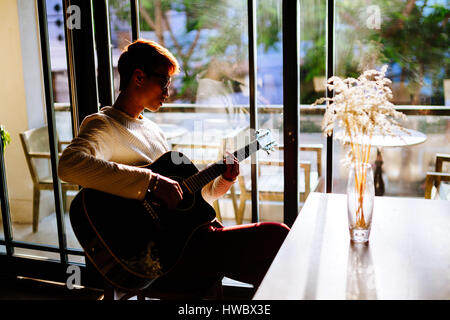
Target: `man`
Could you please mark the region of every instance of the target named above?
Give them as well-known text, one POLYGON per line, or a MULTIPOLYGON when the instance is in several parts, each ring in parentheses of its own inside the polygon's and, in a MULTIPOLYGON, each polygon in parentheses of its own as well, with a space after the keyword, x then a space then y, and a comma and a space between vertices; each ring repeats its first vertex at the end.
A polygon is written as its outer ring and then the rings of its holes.
MULTIPOLYGON (((97 113, 86 117, 81 124, 79 134, 64 151, 60 159, 58 173, 61 179, 88 188, 95 189, 130 199, 143 200, 146 196, 151 195, 159 199, 170 208, 175 208, 183 197, 183 192, 178 182, 144 168, 139 167, 153 162, 168 150, 168 144, 161 129, 153 122, 141 115, 145 109, 156 113, 168 95, 171 77, 179 71, 178 62, 168 50, 153 41, 138 40, 128 46, 119 58, 118 67, 120 78, 120 93, 113 106, 103 108, 97 113)), ((290 229, 286 225, 275 223, 262 223, 231 227, 225 227, 215 221, 209 225, 197 230, 191 238, 180 260, 172 270, 155 281, 152 286, 163 288, 173 285, 190 290, 200 287, 214 280, 226 276, 258 286, 278 249, 290 229)), ((228 152, 226 172, 202 188, 202 196, 210 203, 227 192, 239 174, 239 162, 228 152)))

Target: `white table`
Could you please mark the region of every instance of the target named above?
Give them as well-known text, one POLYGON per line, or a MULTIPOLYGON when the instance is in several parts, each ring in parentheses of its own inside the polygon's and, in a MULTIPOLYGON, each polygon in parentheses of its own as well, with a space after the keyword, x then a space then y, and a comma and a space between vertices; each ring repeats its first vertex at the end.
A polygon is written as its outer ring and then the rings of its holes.
POLYGON ((397 147, 417 145, 426 141, 427 137, 426 135, 418 131, 410 129, 405 129, 406 132, 400 131, 396 131, 397 136, 390 136, 374 135, 371 140, 371 145, 378 147, 397 147))
POLYGON ((368 246, 358 247, 351 245, 348 229, 346 206, 346 194, 333 194, 311 193, 253 299, 419 299, 450 299, 450 201, 409 198, 375 197, 372 231, 368 246))
POLYGON ((381 196, 385 193, 383 177, 382 176, 382 167, 383 161, 381 148, 401 147, 417 145, 422 143, 426 141, 427 137, 426 135, 418 131, 410 129, 405 129, 406 132, 398 130, 396 131, 394 136, 376 134, 372 137, 371 141, 371 145, 377 147, 377 158, 375 162, 374 178, 375 186, 375 194, 381 196))

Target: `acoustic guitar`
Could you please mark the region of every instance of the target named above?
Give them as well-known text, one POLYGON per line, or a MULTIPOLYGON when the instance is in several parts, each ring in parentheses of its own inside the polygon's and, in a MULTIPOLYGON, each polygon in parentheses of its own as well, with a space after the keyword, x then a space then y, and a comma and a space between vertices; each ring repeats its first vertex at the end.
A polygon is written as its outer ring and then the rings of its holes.
MULTIPOLYGON (((183 191, 183 199, 175 209, 170 210, 156 199, 147 198, 141 201, 121 197, 89 188, 82 188, 75 197, 70 206, 70 218, 73 230, 87 257, 104 278, 118 288, 127 289, 143 289, 175 266, 192 234, 199 228, 212 222, 217 217, 211 205, 204 200, 201 194, 202 187, 223 173, 227 165, 221 160, 200 171, 186 156, 179 152, 169 151, 145 168, 178 181, 183 191)), ((240 162, 261 148, 270 154, 275 145, 269 130, 259 130, 256 134, 256 139, 244 147, 234 152, 234 155, 240 162)))

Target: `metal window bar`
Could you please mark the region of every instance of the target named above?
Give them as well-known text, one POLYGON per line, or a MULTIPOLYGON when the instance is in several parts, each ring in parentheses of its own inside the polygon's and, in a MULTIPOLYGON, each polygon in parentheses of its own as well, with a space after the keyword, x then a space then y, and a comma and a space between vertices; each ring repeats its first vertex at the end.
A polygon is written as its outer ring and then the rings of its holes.
POLYGON ((111 43, 110 27, 109 20, 108 0, 97 0, 93 2, 93 11, 95 30, 95 36, 98 70, 97 80, 98 84, 98 95, 100 107, 111 106, 114 101, 114 91, 112 65, 112 55, 110 43, 111 43))
MULTIPOLYGON (((78 106, 78 102, 76 93, 77 91, 74 73, 74 58, 72 45, 73 41, 72 38, 72 34, 70 30, 67 26, 67 19, 63 19, 64 23, 64 28, 65 38, 64 36, 66 51, 66 55, 68 78, 68 83, 70 102, 67 111, 71 111, 72 119, 71 123, 72 125, 72 134, 74 138, 77 135, 79 124, 78 108, 75 106, 78 106)), ((61 0, 63 9, 63 12, 67 12, 68 5, 68 1, 61 0)), ((58 111, 56 102, 54 106, 55 111, 58 111)))
POLYGON ((299 192, 298 178, 299 170, 299 154, 298 150, 299 142, 299 116, 300 112, 299 103, 299 43, 298 39, 299 35, 298 13, 299 7, 298 0, 283 0, 282 5, 282 15, 283 19, 282 23, 283 59, 283 120, 284 128, 283 132, 284 140, 284 221, 288 226, 292 226, 298 214, 299 192))
MULTIPOLYGON (((249 50, 248 54, 249 64, 249 100, 250 122, 250 128, 253 132, 258 129, 259 125, 258 124, 256 100, 257 89, 256 84, 256 50, 257 46, 256 41, 256 5, 255 0, 248 0, 247 4, 248 24, 248 36, 249 50)), ((252 207, 251 222, 259 222, 259 201, 258 178, 258 154, 254 152, 251 156, 251 191, 252 207)))
POLYGON ((0 185, 0 195, 2 216, 4 235, 5 240, 1 241, 0 244, 4 244, 6 248, 6 252, 8 256, 13 256, 14 250, 11 245, 12 239, 12 231, 10 215, 10 211, 7 186, 5 165, 3 144, 3 140, 0 136, 0 176, 1 180, 0 185))
POLYGON ((48 36, 46 6, 45 0, 37 0, 40 42, 41 48, 43 77, 47 119, 48 130, 50 146, 50 155, 52 174, 56 216, 59 248, 61 263, 66 264, 68 263, 68 257, 65 251, 67 249, 66 232, 64 220, 64 211, 62 197, 61 185, 57 174, 58 170, 58 142, 56 136, 56 124, 53 106, 53 93, 51 71, 48 36))
POLYGON ((34 250, 45 251, 49 252, 62 253, 75 255, 84 256, 84 252, 82 249, 72 248, 68 248, 62 249, 58 246, 54 245, 47 245, 22 241, 12 240, 8 241, 4 240, 0 240, 0 245, 10 246, 12 248, 14 247, 34 250))
MULTIPOLYGON (((44 279, 65 283, 67 280, 67 266, 55 261, 47 260, 37 260, 24 257, 15 256, 9 257, 5 255, 0 255, 0 265, 2 265, 2 273, 17 275, 25 278, 44 279)), ((80 277, 82 281, 81 285, 87 285, 93 288, 102 288, 103 283, 91 277, 88 271, 82 264, 76 263, 70 263, 79 266, 81 272, 80 277)))
MULTIPOLYGON (((424 116, 450 116, 450 107, 442 106, 434 106, 396 105, 394 109, 407 115, 424 116)), ((197 112, 202 113, 211 113, 220 112, 214 106, 189 104, 166 103, 163 108, 157 111, 163 113, 179 113, 186 112, 193 113, 197 112)), ((309 105, 299 105, 301 115, 323 115, 325 111, 325 105, 312 107, 309 105)), ((265 105, 258 108, 258 114, 283 113, 283 105, 265 105)), ((69 110, 67 105, 66 107, 61 103, 57 110, 64 111, 69 110)), ((236 107, 243 109, 249 109, 249 105, 236 105, 236 107)))
MULTIPOLYGON (((327 79, 333 76, 335 72, 334 67, 335 56, 334 35, 334 22, 335 0, 328 0, 326 8, 327 12, 327 26, 326 30, 327 34, 327 56, 326 65, 327 79)), ((333 167, 333 134, 332 134, 326 138, 326 180, 325 184, 326 188, 326 193, 332 193, 333 167)), ((326 94, 327 97, 331 97, 335 94, 333 92, 327 89, 326 94)))
POLYGON ((130 0, 131 21, 132 37, 132 41, 134 41, 138 39, 140 35, 139 12, 139 7, 140 5, 139 0, 130 0))
MULTIPOLYGON (((429 106, 425 105, 421 106, 411 105, 396 105, 394 110, 404 113, 405 115, 426 116, 450 116, 450 107, 446 106, 429 106)), ((200 113, 211 113, 220 112, 214 107, 206 105, 167 103, 158 112, 163 113, 173 113, 180 112, 193 113, 197 111, 200 113)), ((299 105, 300 113, 307 115, 323 115, 325 111, 325 106, 316 106, 313 108, 309 105, 299 105)), ((283 113, 283 105, 265 105, 260 107, 259 105, 258 112, 260 114, 283 113)), ((55 103, 55 111, 70 111, 70 104, 66 103, 55 103)), ((249 109, 249 105, 236 105, 236 107, 243 109, 249 109)))
POLYGON ((84 118, 90 114, 98 112, 99 107, 98 100, 98 88, 95 71, 96 70, 92 12, 92 0, 62 0, 65 15, 64 22, 66 41, 66 49, 69 80, 69 88, 71 88, 71 99, 73 132, 73 136, 76 137, 79 130, 79 126, 84 118), (72 12, 67 10, 73 5, 79 8, 80 19, 80 24, 79 28, 68 25, 72 12))

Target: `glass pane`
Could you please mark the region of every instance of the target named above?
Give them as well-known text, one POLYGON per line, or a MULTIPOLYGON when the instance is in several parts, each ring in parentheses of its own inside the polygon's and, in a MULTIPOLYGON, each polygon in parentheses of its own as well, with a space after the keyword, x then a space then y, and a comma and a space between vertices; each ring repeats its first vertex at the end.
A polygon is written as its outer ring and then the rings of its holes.
MULTIPOLYGON (((386 192, 385 195, 399 196, 424 197, 426 172, 431 171, 435 171, 436 155, 440 153, 450 154, 450 138, 448 134, 450 126, 450 116, 408 116, 408 120, 404 125, 410 128, 418 131, 426 135, 426 139, 423 143, 399 148, 385 148, 382 150, 383 162, 383 175, 386 192)), ((443 172, 450 172, 449 167, 443 166, 443 172)))
POLYGON ((300 190, 300 209, 311 192, 324 191, 325 167, 325 151, 326 139, 322 133, 321 126, 323 115, 319 107, 315 107, 311 108, 311 104, 318 98, 325 96, 326 66, 326 0, 300 0, 300 101, 301 105, 300 120, 300 152, 299 156, 300 162, 299 186, 300 190))
POLYGON ((14 250, 14 256, 38 260, 49 260, 60 261, 60 257, 59 253, 57 253, 45 251, 30 249, 19 248, 15 247, 14 250))
POLYGON ((362 69, 378 68, 385 63, 389 65, 387 76, 393 81, 394 103, 405 105, 444 105, 444 80, 449 78, 448 73, 450 65, 448 39, 449 27, 447 22, 449 9, 448 2, 444 0, 430 1, 407 1, 399 0, 393 1, 379 0, 361 1, 336 1, 336 22, 335 26, 336 46, 336 74, 340 76, 357 76, 362 69))
MULTIPOLYGON (((57 237, 55 205, 51 172, 48 130, 43 118, 27 129, 28 123, 24 123, 21 130, 13 125, 18 120, 13 117, 4 119, 5 128, 11 128, 11 145, 6 148, 5 155, 5 163, 13 234, 14 240, 57 245, 57 237), (40 156, 34 157, 34 153, 40 156)), ((42 105, 29 106, 29 110, 35 112, 35 116, 42 111, 42 105)))
POLYGON ((110 27, 113 68, 114 97, 117 97, 119 92, 119 74, 117 68, 117 63, 121 53, 125 46, 132 42, 131 20, 130 5, 130 0, 110 0, 109 3, 110 27))
MULTIPOLYGON (((396 147, 390 147, 380 148, 381 156, 383 162, 381 166, 382 174, 382 180, 385 192, 384 196, 393 196, 416 197, 423 198, 425 193, 425 182, 427 171, 435 171, 436 155, 439 153, 450 154, 450 138, 448 134, 450 126, 450 116, 415 116, 409 115, 407 121, 403 123, 404 126, 425 135, 426 139, 418 144, 413 144, 396 147)), ((346 151, 342 148, 341 144, 335 141, 333 152, 333 192, 340 193, 346 193, 346 187, 348 170, 339 162, 345 155, 346 151)), ((370 161, 376 170, 377 148, 372 148, 370 156, 370 161)), ((442 172, 449 172, 449 168, 444 166, 442 172)))
MULTIPOLYGON (((326 9, 326 0, 300 0, 300 80, 301 84, 300 91, 300 100, 302 105, 309 105, 319 98, 325 96, 326 66, 326 9)), ((302 126, 308 129, 312 125, 307 123, 302 126)))
POLYGON ((68 255, 68 258, 69 262, 75 263, 79 263, 84 264, 86 263, 85 257, 84 256, 72 255, 68 255))
MULTIPOLYGON (((72 115, 70 105, 70 99, 68 85, 67 59, 66 52, 64 27, 61 23, 63 18, 63 11, 61 8, 61 1, 57 0, 47 0, 48 23, 49 37, 50 55, 52 71, 52 78, 55 106, 55 119, 60 151, 61 153, 73 138, 72 121, 72 115)), ((77 193, 78 187, 60 181, 63 188, 63 202, 65 212, 68 212, 72 200, 77 193)), ((77 248, 81 248, 72 230, 68 214, 65 214, 65 222, 67 245, 77 248)), ((53 229, 56 235, 57 230, 56 223, 56 216, 55 216, 51 223, 53 229)))
POLYGON ((48 33, 51 56, 52 82, 53 88, 53 97, 55 103, 64 102, 69 102, 70 100, 68 82, 68 78, 65 45, 64 18, 62 4, 62 2, 57 0, 47 0, 46 5, 47 9, 48 33))
POLYGON ((2 245, 0 245, 0 254, 6 254, 6 247, 2 245))
MULTIPOLYGON (((65 215, 66 240, 67 242, 67 248, 72 249, 80 249, 82 248, 77 239, 75 235, 70 221, 69 215, 67 212, 65 215)), ((72 197, 66 202, 70 202, 73 198, 72 197)), ((65 210, 69 210, 68 206, 65 210)))
MULTIPOLYGON (((449 52, 448 41, 449 27, 447 22, 449 10, 447 1, 394 1, 373 0, 369 1, 336 1, 335 44, 336 62, 334 67, 338 76, 345 77, 358 77, 363 70, 375 68, 379 70, 384 63, 388 65, 387 77, 392 80, 391 88, 393 92, 392 102, 401 109, 401 105, 416 105, 426 109, 430 106, 440 106, 449 105, 449 52)), ((426 173, 434 167, 436 152, 450 153, 449 121, 447 116, 408 116, 408 121, 403 123, 404 127, 417 131, 417 134, 425 134, 425 140, 417 144, 411 143, 398 147, 386 148, 379 148, 383 163, 381 167, 384 186, 386 195, 394 196, 423 197, 426 173)), ((333 169, 334 191, 345 193, 347 170, 338 162, 345 156, 340 144, 335 143, 333 152, 334 162, 333 169)), ((374 164, 377 159, 377 148, 372 148, 370 161, 374 164)))
MULTIPOLYGON (((5 151, 5 161, 13 234, 13 240, 58 246, 55 205, 50 159, 50 148, 45 101, 43 90, 39 35, 37 25, 30 27, 30 23, 37 24, 37 10, 35 3, 23 1, 16 9, 18 13, 17 29, 12 29, 17 43, 12 45, 8 59, 11 66, 16 66, 14 72, 2 67, 11 87, 5 88, 8 92, 6 96, 14 102, 15 108, 14 114, 7 108, 0 108, 2 123, 11 135, 11 143, 5 151), (17 66, 22 66, 18 73, 17 66)), ((59 0, 46 0, 47 8, 50 56, 56 120, 56 131, 59 142, 72 140, 69 100, 62 6, 59 0)), ((75 191, 74 187, 63 183, 63 197, 67 208, 75 191)), ((34 251, 34 255, 40 255, 41 251, 34 251)), ((17 249, 18 254, 23 249, 17 249)), ((54 254, 58 259, 60 254, 54 254)))
MULTIPOLYGON (((258 152, 259 165, 258 182, 260 197, 259 213, 261 221, 283 221, 284 172, 283 161, 283 118, 282 114, 283 92, 283 66, 281 0, 260 0, 256 2, 257 58, 257 96, 258 120, 259 128, 271 130, 273 138, 280 147, 269 155, 263 151, 258 152)), ((251 217, 251 206, 249 202, 246 214, 251 217)), ((244 177, 250 184, 250 174, 244 177)))
MULTIPOLYGON (((234 151, 242 141, 235 138, 239 135, 248 135, 249 118, 248 113, 248 58, 247 9, 245 1, 218 1, 204 0, 185 2, 156 1, 142 0, 140 14, 141 31, 140 38, 154 40, 168 48, 176 57, 181 65, 181 73, 174 77, 170 91, 170 96, 160 111, 156 113, 147 112, 145 115, 160 125, 165 132, 172 148, 184 153, 201 169, 218 159, 223 154, 221 145, 225 144, 227 150, 234 151)), ((238 201, 239 192, 237 183, 234 195, 230 192, 217 202, 222 220, 225 224, 235 224, 236 209, 233 205, 233 200, 238 201)), ((245 216, 247 222, 250 216, 245 216)))

